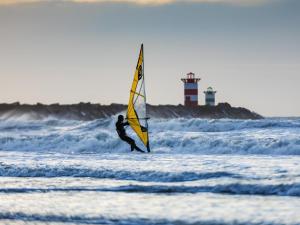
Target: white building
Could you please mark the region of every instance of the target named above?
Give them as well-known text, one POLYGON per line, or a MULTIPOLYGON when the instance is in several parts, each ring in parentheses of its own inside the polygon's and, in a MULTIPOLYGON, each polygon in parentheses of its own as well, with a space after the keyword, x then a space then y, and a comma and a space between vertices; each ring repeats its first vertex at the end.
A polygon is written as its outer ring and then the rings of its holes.
POLYGON ((205 104, 211 106, 215 106, 215 97, 216 91, 214 91, 212 87, 208 87, 207 90, 208 91, 204 91, 205 95, 205 104))

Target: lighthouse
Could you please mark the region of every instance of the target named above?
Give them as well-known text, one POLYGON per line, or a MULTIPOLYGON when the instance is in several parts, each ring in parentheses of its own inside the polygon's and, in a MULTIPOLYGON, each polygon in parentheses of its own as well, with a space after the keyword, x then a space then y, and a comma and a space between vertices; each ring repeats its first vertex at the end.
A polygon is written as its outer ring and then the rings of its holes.
POLYGON ((216 91, 214 91, 212 87, 208 87, 207 90, 208 91, 204 91, 205 97, 205 99, 206 105, 213 106, 215 106, 215 97, 216 91))
POLYGON ((188 73, 186 78, 182 78, 181 80, 183 81, 184 85, 184 105, 187 106, 197 106, 198 104, 198 82, 202 79, 198 78, 195 78, 195 74, 191 72, 189 73, 188 73))

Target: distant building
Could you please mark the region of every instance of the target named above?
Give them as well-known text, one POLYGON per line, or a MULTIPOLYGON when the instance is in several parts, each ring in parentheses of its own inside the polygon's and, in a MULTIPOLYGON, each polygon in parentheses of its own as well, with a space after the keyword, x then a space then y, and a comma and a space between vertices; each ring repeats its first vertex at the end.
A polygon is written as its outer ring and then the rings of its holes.
POLYGON ((184 105, 187 106, 197 106, 198 104, 198 82, 202 79, 198 78, 195 78, 195 74, 190 72, 191 73, 188 73, 186 78, 184 78, 180 79, 184 82, 184 105))
POLYGON ((216 91, 214 91, 212 87, 207 88, 207 91, 204 91, 205 95, 205 103, 206 105, 215 106, 215 97, 216 91))

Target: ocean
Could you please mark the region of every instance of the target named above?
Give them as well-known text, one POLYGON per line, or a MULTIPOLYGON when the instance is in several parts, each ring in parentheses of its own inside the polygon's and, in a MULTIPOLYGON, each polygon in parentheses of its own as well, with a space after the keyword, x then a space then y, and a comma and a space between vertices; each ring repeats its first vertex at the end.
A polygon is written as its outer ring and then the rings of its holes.
MULTIPOLYGON (((151 149, 151 154, 132 153, 129 146, 118 139, 114 125, 116 118, 103 119, 87 122, 49 118, 45 120, 36 120, 24 117, 0 119, 0 224, 135 224, 201 224, 205 225, 224 224, 256 224, 278 225, 282 224, 295 225, 300 223, 300 118, 269 118, 262 120, 233 120, 225 119, 219 120, 197 119, 153 119, 149 120, 151 149)), ((132 131, 128 128, 128 134, 134 138, 132 131)))

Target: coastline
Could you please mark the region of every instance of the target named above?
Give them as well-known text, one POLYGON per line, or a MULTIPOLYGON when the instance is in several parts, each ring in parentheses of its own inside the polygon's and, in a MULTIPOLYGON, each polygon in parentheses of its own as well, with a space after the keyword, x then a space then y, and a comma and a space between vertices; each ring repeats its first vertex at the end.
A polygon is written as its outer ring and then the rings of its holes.
MULTIPOLYGON (((10 104, 4 103, 0 104, 0 117, 5 119, 15 117, 27 116, 32 119, 44 119, 48 117, 52 117, 61 119, 65 119, 89 121, 104 118, 108 118, 117 114, 121 113, 125 114, 128 105, 120 104, 115 104, 105 105, 88 103, 68 104, 53 104, 47 105, 39 103, 33 105, 27 104, 21 104, 17 102, 10 104)), ((227 103, 220 103, 216 106, 204 106, 188 107, 181 105, 147 105, 147 108, 149 117, 156 118, 170 119, 175 118, 195 118, 218 119, 263 119, 264 117, 255 112, 251 111, 248 109, 240 107, 233 107, 227 103)))

